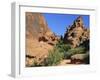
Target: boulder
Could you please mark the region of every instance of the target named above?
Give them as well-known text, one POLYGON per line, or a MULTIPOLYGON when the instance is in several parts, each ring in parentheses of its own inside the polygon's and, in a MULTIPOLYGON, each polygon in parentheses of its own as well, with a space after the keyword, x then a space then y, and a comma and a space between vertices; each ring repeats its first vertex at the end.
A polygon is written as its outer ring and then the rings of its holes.
POLYGON ((76 64, 77 64, 86 63, 84 62, 88 55, 89 54, 75 54, 71 56, 71 63, 76 64))

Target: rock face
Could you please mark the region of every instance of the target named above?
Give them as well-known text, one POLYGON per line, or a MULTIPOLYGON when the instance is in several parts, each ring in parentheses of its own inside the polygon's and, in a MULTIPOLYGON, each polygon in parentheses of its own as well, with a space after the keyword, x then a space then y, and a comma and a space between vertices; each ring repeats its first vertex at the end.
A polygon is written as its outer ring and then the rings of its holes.
POLYGON ((89 31, 90 33, 89 29, 85 28, 83 21, 82 16, 80 16, 73 22, 74 23, 70 26, 69 27, 65 33, 64 38, 64 43, 71 44, 74 49, 76 47, 87 42, 89 42, 89 31))
MULTIPOLYGON (((37 13, 26 12, 26 34, 27 38, 32 38, 36 39, 39 38, 40 35, 44 35, 46 32, 50 32, 50 30, 47 26, 47 24, 43 16, 41 15, 43 14, 37 13)), ((52 33, 51 32, 51 34, 52 34, 52 33)))
POLYGON ((54 49, 53 48, 54 44, 55 45, 59 38, 49 29, 46 21, 42 14, 38 13, 36 13, 26 12, 26 66, 32 66, 35 60, 35 64, 37 62, 38 64, 42 62, 43 59, 47 56, 48 52, 48 50, 54 49))

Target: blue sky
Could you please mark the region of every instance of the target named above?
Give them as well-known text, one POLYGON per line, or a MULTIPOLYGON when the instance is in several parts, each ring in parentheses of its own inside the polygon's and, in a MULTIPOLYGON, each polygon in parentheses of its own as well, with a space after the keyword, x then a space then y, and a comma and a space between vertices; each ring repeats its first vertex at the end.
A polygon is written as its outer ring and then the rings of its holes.
MULTIPOLYGON (((49 27, 52 31, 58 35, 64 35, 66 28, 67 27, 70 25, 72 25, 73 21, 80 15, 72 14, 55 14, 51 13, 53 14, 49 13, 43 13, 43 15, 45 18, 49 27)), ((82 15, 84 24, 88 29, 89 27, 89 15, 82 15)))

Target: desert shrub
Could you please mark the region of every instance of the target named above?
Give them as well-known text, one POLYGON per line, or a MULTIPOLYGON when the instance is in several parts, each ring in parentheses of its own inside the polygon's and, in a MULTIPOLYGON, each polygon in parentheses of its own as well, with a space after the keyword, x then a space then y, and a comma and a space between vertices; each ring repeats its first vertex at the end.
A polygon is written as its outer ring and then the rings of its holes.
POLYGON ((65 52, 69 50, 70 48, 71 50, 71 45, 67 44, 63 44, 65 43, 61 40, 54 46, 58 49, 59 49, 60 52, 65 52))
POLYGON ((63 44, 61 45, 60 45, 56 48, 58 48, 60 52, 64 52, 68 51, 71 47, 69 45, 63 44))
POLYGON ((60 51, 58 52, 63 54, 63 59, 67 58, 66 57, 66 54, 65 53, 69 50, 71 49, 71 45, 70 44, 66 44, 62 41, 64 40, 59 40, 59 41, 55 46, 55 48, 59 50, 60 51))
POLYGON ((51 51, 50 49, 49 54, 46 60, 45 61, 45 66, 51 66, 59 64, 60 62, 63 58, 63 53, 60 53, 58 49, 55 48, 55 49, 51 51))
POLYGON ((64 41, 60 39, 56 45, 57 47, 61 47, 59 46, 65 44, 62 42, 64 41))
POLYGON ((49 54, 47 58, 44 63, 45 63, 46 66, 56 65, 60 63, 59 62, 63 59, 64 59, 65 54, 64 53, 68 51, 70 48, 71 50, 71 46, 63 43, 63 40, 59 40, 58 42, 54 47, 54 49, 49 51, 49 54))
POLYGON ((75 48, 72 48, 68 50, 68 51, 64 53, 65 58, 69 58, 73 55, 76 54, 80 54, 85 53, 84 47, 79 47, 75 48))

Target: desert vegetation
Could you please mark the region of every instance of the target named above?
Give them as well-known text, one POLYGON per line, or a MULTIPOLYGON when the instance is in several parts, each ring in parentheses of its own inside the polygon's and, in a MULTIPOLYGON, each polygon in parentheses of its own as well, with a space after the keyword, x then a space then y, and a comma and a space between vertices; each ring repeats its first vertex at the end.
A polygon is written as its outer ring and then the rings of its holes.
POLYGON ((61 60, 69 59, 72 61, 68 64, 82 63, 85 64, 89 64, 89 53, 90 52, 86 51, 85 47, 81 47, 83 46, 75 48, 71 48, 71 45, 67 44, 63 44, 65 43, 61 40, 60 39, 58 43, 57 43, 52 51, 49 51, 49 55, 48 56, 46 60, 45 58, 45 62, 44 62, 46 66, 50 66, 57 65, 59 64, 61 60))
POLYGON ((49 29, 44 17, 43 16, 43 15, 39 13, 35 13, 27 12, 26 15, 26 47, 26 66, 28 67, 32 67, 49 66, 65 65, 76 64, 89 64, 90 62, 89 44, 89 29, 87 29, 84 25, 83 21, 82 16, 80 16, 72 22, 74 23, 65 29, 67 30, 64 33, 64 35, 58 36, 53 32, 49 29))
POLYGON ((66 44, 60 39, 56 45, 54 46, 53 50, 49 50, 48 53, 49 53, 47 57, 39 64, 37 64, 39 63, 34 60, 32 66, 32 67, 36 66, 34 67, 39 66, 54 66, 59 65, 61 61, 69 59, 68 60, 70 59, 70 63, 67 64, 81 64, 81 63, 85 64, 89 64, 89 51, 83 46, 78 47, 74 48, 72 48, 70 44, 66 44))

